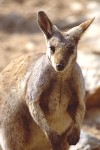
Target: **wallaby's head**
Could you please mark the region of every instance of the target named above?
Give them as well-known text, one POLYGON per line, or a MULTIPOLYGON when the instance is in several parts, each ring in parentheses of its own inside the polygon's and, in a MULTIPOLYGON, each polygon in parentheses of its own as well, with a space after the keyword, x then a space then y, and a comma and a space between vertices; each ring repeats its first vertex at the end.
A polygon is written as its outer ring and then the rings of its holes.
POLYGON ((80 25, 75 27, 68 31, 63 33, 54 25, 52 23, 45 13, 46 12, 40 11, 38 13, 38 22, 40 27, 45 35, 47 43, 47 51, 46 53, 51 62, 52 65, 56 71, 63 71, 71 65, 75 60, 76 62, 77 50, 77 45, 79 40, 84 32, 92 22, 94 19, 95 18, 86 21, 81 24, 80 25))

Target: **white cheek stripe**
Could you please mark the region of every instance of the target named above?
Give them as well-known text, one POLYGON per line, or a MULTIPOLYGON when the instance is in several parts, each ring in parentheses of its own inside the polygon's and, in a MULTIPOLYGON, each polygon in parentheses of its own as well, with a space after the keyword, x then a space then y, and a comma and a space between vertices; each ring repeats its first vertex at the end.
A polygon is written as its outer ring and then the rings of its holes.
POLYGON ((52 65, 56 71, 56 64, 54 62, 54 58, 55 57, 51 56, 51 61, 52 65))

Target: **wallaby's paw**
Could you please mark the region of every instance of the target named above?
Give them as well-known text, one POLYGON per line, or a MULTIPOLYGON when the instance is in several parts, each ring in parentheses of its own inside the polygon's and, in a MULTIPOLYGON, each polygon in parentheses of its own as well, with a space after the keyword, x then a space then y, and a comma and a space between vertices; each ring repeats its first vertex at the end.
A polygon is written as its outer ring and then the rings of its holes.
POLYGON ((76 145, 78 142, 80 138, 80 129, 76 127, 75 126, 72 130, 71 134, 69 136, 68 134, 67 140, 69 145, 76 145))
POLYGON ((60 134, 59 136, 56 132, 52 132, 48 134, 50 135, 48 136, 50 141, 52 145, 59 145, 60 141, 60 134))

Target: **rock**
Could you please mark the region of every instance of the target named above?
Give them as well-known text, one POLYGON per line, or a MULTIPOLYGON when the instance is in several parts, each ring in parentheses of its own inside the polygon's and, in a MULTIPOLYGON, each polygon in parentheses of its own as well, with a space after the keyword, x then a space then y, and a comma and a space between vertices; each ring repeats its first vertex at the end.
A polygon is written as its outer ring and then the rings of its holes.
MULTIPOLYGON (((100 108, 91 108, 87 110, 87 112, 86 112, 86 116, 85 116, 86 123, 88 121, 88 125, 93 127, 93 126, 95 127, 98 126, 98 128, 100 129, 100 108)), ((100 130, 99 131, 100 131, 100 130)))
POLYGON ((83 131, 81 131, 81 135, 80 140, 77 145, 73 146, 70 147, 70 150, 100 150, 100 140, 95 137, 90 135, 83 131))
POLYGON ((86 113, 83 123, 82 129, 84 130, 89 134, 94 136, 100 140, 100 108, 91 108, 87 110, 86 113))
POLYGON ((83 52, 79 52, 78 58, 78 62, 80 65, 81 66, 85 81, 86 95, 86 103, 87 107, 96 106, 100 107, 98 106, 100 106, 100 55, 99 53, 85 52, 81 51, 83 52))

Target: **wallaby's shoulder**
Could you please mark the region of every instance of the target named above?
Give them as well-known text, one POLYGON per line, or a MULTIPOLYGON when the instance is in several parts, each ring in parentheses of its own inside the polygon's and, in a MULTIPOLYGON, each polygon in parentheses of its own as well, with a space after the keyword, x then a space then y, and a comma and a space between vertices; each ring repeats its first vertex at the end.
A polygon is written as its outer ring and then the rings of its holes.
POLYGON ((28 54, 14 58, 6 68, 1 72, 0 77, 0 92, 5 93, 3 92, 9 93, 10 91, 10 89, 16 89, 16 90, 20 89, 20 90, 25 87, 27 81, 34 67, 36 62, 39 61, 40 61, 41 64, 41 62, 45 56, 44 54, 35 54, 31 53, 33 54, 28 54))
POLYGON ((84 80, 83 79, 82 71, 78 63, 75 63, 73 70, 72 68, 72 73, 73 77, 76 77, 80 79, 80 80, 84 80))
POLYGON ((71 75, 71 80, 70 81, 74 83, 71 83, 80 94, 82 98, 83 97, 85 96, 85 89, 84 91, 85 87, 84 79, 81 68, 80 67, 76 62, 72 70, 71 75))
POLYGON ((3 77, 4 78, 8 76, 8 78, 12 76, 18 76, 16 75, 20 76, 25 74, 30 67, 31 69, 31 66, 33 66, 35 62, 41 58, 42 57, 44 57, 44 54, 38 54, 40 53, 36 54, 30 53, 32 54, 26 54, 21 56, 15 57, 17 58, 12 59, 8 66, 0 73, 0 81, 3 77))

